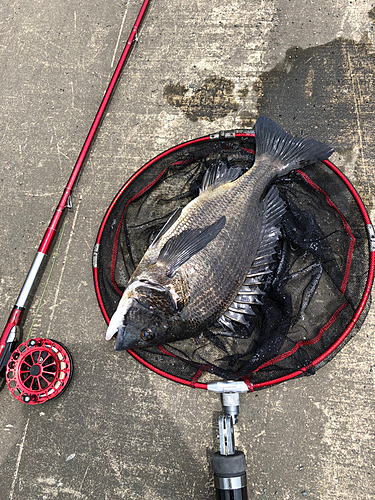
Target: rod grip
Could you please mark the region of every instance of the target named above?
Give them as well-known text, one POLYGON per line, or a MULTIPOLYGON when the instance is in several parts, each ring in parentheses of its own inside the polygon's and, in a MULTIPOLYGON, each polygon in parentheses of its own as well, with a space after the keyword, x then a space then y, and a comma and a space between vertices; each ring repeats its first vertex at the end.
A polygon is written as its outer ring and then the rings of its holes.
POLYGON ((216 494, 216 500, 248 500, 247 490, 246 467, 246 461, 244 453, 238 450, 232 455, 222 455, 217 452, 212 455, 211 463, 214 475, 216 494))
POLYGON ((23 309, 16 306, 14 306, 3 331, 0 338, 0 376, 3 376, 7 364, 11 354, 15 347, 17 340, 17 335, 21 321, 23 313, 23 309))

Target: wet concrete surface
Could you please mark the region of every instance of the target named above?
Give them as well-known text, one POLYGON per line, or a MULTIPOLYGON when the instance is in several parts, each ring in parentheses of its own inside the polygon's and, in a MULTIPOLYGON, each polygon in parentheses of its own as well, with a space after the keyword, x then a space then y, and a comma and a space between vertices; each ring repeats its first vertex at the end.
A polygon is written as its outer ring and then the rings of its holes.
MULTIPOLYGON (((99 225, 108 205, 129 176, 155 155, 180 142, 221 130, 252 126, 260 113, 273 119, 290 132, 325 141, 337 149, 333 159, 357 188, 373 217, 374 192, 374 98, 374 5, 368 1, 311 1, 161 2, 153 0, 134 50, 112 100, 77 187, 55 260, 50 259, 24 325, 24 335, 51 337, 63 342, 73 354, 75 369, 73 380, 64 395, 48 404, 31 407, 18 403, 2 386, 0 410, 0 500, 73 499, 202 499, 215 498, 208 457, 217 444, 212 420, 221 407, 219 396, 178 385, 153 373, 104 340, 106 326, 99 309, 92 282, 91 255, 99 225)), ((140 7, 141 2, 37 1, 26 3, 5 1, 1 6, 0 62, 1 66, 0 183, 1 202, 0 265, 1 321, 5 324, 48 223, 55 209, 140 7)), ((329 500, 339 498, 367 500, 374 497, 374 313, 372 308, 361 330, 334 359, 312 377, 294 380, 258 393, 241 396, 241 413, 237 431, 237 444, 247 455, 249 498, 268 498, 329 500)))

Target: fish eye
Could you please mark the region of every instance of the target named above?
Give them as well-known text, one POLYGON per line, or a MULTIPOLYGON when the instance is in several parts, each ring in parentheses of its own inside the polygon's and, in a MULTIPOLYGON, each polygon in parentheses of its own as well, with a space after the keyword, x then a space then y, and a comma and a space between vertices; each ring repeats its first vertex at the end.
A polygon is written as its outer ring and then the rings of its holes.
POLYGON ((144 328, 141 332, 141 337, 144 341, 148 341, 152 340, 155 336, 154 332, 149 328, 144 328))

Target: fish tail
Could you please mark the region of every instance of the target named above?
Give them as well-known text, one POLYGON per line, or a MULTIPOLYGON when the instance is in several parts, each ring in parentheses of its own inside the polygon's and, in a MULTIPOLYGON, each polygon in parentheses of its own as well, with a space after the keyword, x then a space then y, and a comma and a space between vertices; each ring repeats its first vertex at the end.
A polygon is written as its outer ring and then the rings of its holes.
POLYGON ((278 176, 282 176, 293 170, 328 158, 333 152, 332 148, 318 141, 298 137, 294 137, 286 132, 270 119, 263 117, 259 117, 255 125, 256 145, 256 162, 262 155, 266 155, 270 159, 274 160, 273 165, 278 171, 278 176))

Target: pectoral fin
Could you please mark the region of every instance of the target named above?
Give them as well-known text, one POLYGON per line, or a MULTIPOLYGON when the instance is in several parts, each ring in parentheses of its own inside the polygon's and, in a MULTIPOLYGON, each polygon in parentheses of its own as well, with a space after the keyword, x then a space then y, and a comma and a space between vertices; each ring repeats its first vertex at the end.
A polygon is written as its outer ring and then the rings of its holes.
POLYGON ((165 264, 168 267, 167 276, 172 277, 176 270, 193 256, 201 250, 217 236, 224 227, 226 220, 225 216, 223 216, 211 225, 203 228, 198 228, 191 230, 186 230, 168 240, 161 250, 157 261, 165 264))

